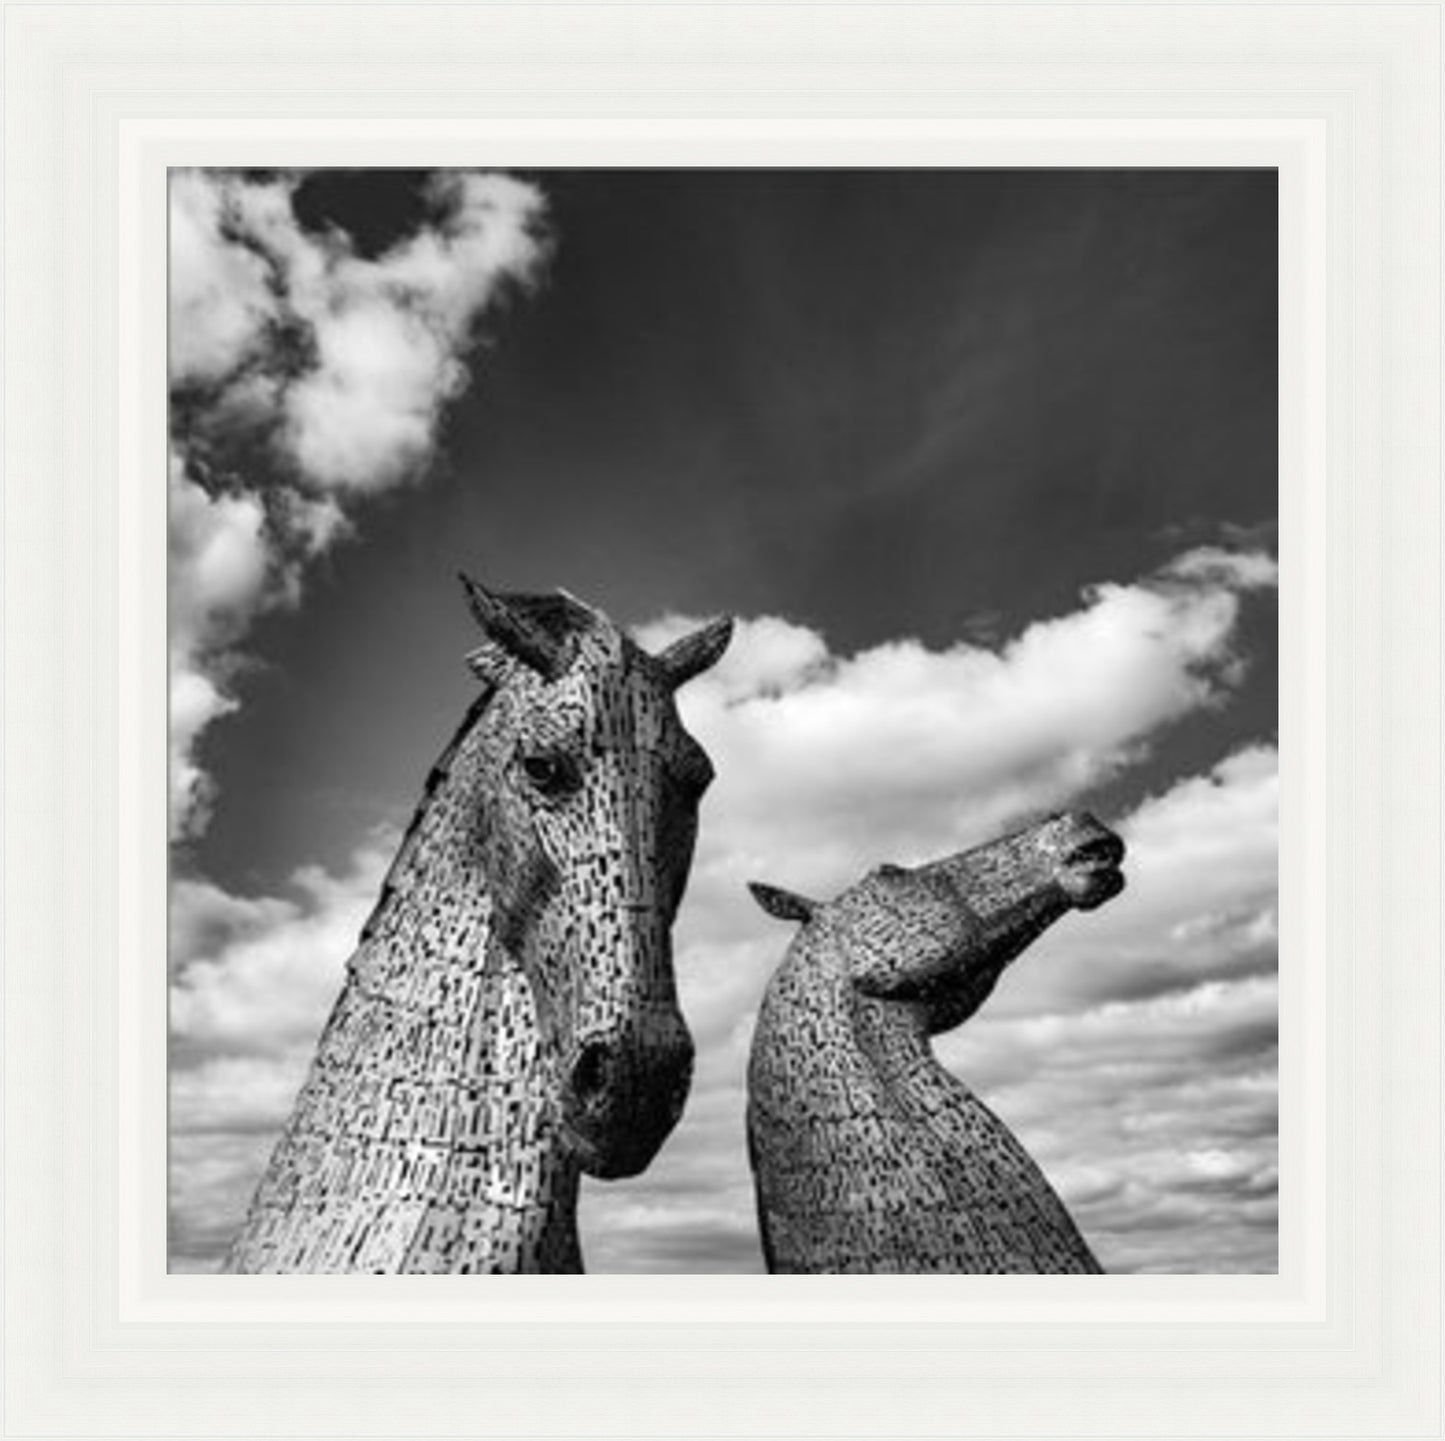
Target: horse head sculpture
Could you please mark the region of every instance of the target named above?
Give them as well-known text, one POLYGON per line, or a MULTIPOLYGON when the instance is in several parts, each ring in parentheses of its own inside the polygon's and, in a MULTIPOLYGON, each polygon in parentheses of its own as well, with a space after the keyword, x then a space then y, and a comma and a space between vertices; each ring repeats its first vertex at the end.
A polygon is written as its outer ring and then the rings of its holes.
POLYGON ((492 694, 487 726, 479 731, 472 761, 478 823, 477 861, 492 900, 495 936, 519 961, 532 991, 545 1047, 557 1066, 566 1135, 584 1170, 604 1178, 635 1174, 646 1166, 679 1118, 691 1075, 692 1042, 676 1002, 670 930, 691 869, 698 804, 714 773, 706 754, 679 722, 672 693, 715 662, 730 638, 731 622, 717 622, 650 657, 594 610, 567 596, 500 598, 463 576, 470 606, 487 639, 467 661, 492 694))
POLYGON ((1004 1124, 933 1058, 928 1038, 962 1024, 986 1001, 1008 964, 1070 909, 1093 910, 1122 890, 1123 841, 1087 814, 1055 817, 998 841, 917 867, 881 866, 829 903, 818 903, 779 888, 754 884, 753 893, 768 913, 803 925, 767 990, 756 1027, 749 1070, 749 1144, 768 1268, 777 1271, 1097 1271, 1099 1266, 1045 1177, 1004 1124))
POLYGON ((305 1085, 226 1264, 231 1271, 580 1271, 575 1209, 579 1173, 608 1178, 636 1174, 650 1162, 680 1116, 690 1080, 693 1045, 677 1004, 669 933, 690 869, 700 799, 712 776, 711 763, 678 719, 673 692, 719 658, 730 637, 730 620, 707 625, 655 656, 646 654, 599 612, 569 596, 500 595, 463 576, 467 599, 483 638, 466 659, 483 688, 436 766, 367 922, 305 1085))

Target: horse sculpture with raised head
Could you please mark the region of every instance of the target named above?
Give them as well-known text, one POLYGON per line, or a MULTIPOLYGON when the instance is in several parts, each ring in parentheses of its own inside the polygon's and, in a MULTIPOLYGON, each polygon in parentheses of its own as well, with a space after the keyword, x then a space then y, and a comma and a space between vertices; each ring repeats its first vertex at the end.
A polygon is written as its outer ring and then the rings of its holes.
POLYGON ((748 1135, 765 1259, 771 1272, 1090 1273, 1101 1268, 1047 1179, 1004 1123, 933 1057, 929 1038, 966 1021, 988 997, 1006 966, 1069 908, 1093 909, 1122 890, 1123 843, 1089 815, 1061 815, 999 841, 915 868, 882 866, 828 904, 770 887, 751 887, 769 914, 803 923, 763 999, 749 1066, 748 1135))
POLYGON ((645 1169, 679 1118, 690 1083, 692 1043, 676 1001, 669 932, 690 871, 699 799, 712 777, 711 763, 678 719, 672 692, 718 659, 728 642, 732 622, 714 622, 652 657, 639 649, 601 614, 565 595, 502 597, 462 577, 485 640, 467 659, 484 688, 434 769, 363 933, 295 1108, 224 1265, 230 1272, 576 1272, 582 1269, 575 1213, 580 1173, 619 1178, 645 1169))

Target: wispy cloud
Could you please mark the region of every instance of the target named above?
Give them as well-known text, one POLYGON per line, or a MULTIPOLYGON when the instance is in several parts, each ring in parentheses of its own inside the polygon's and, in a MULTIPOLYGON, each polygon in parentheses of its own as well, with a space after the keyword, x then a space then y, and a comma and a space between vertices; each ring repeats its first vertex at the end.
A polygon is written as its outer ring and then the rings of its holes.
MULTIPOLYGON (((718 779, 704 804, 699 852, 676 936, 681 1002, 698 1041, 698 1075, 682 1126, 643 1178, 587 1188, 582 1215, 591 1270, 760 1270, 743 1134, 745 1061, 758 999, 790 936, 756 909, 743 886, 752 877, 832 894, 881 859, 915 861, 985 839, 1029 814, 1062 805, 1141 759, 1162 729, 1189 713, 1224 702, 1244 671, 1235 630, 1249 591, 1275 582, 1274 563, 1260 553, 1190 551, 1152 577, 1094 587, 1071 613, 1037 623, 998 645, 962 644, 937 652, 906 639, 850 656, 833 654, 822 634, 773 616, 743 621, 725 661, 680 693, 684 718, 717 763, 718 779)), ((1178 1269, 1184 1256, 1210 1271, 1268 1269, 1273 1263, 1274 952, 1277 768, 1273 746, 1253 745, 1143 804, 1121 822, 1130 846, 1128 891, 1098 913, 1064 920, 1013 968, 983 1014, 940 1047, 945 1059, 1002 1110, 1056 1178, 1111 1269, 1178 1269)), ((181 1265, 214 1256, 238 1218, 301 1075, 387 856, 387 837, 364 850, 340 878, 304 872, 291 899, 243 901, 202 886, 177 891, 175 1218, 181 1265)), ((642 629, 653 648, 689 623, 674 617, 642 629)))
POLYGON ((441 171, 429 182, 429 222, 374 259, 360 255, 345 232, 306 230, 296 215, 297 174, 262 180, 223 170, 173 174, 170 190, 170 501, 171 825, 173 839, 195 834, 207 824, 212 786, 197 753, 205 729, 238 706, 239 647, 257 614, 296 601, 306 565, 349 531, 361 498, 420 478, 436 449, 441 414, 469 383, 468 357, 484 315, 514 286, 534 280, 545 257, 542 196, 534 187, 504 175, 441 171))

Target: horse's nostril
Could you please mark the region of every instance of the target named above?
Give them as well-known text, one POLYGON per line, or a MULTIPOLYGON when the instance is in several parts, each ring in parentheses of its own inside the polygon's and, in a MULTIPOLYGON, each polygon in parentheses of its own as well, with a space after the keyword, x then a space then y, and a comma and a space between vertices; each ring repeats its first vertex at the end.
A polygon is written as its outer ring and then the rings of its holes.
POLYGON ((584 1047, 573 1066, 571 1078, 572 1090, 578 1101, 585 1104, 603 1090, 607 1083, 610 1066, 607 1048, 604 1044, 594 1043, 584 1047))

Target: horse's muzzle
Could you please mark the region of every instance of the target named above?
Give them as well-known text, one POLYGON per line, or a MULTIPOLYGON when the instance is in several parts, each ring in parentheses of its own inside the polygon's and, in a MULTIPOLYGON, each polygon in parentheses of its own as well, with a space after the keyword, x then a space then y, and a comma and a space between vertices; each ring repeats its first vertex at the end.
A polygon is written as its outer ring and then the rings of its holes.
POLYGON ((1125 879, 1120 868, 1126 851, 1122 839, 1088 813, 1074 812, 1059 816, 1048 824, 1048 846, 1056 857, 1056 876, 1071 904, 1082 910, 1094 909, 1124 890, 1125 879))
POLYGON ((674 1022, 614 1038, 595 1036, 582 1041, 568 1067, 563 1093, 563 1119, 570 1142, 584 1172, 605 1179, 636 1175, 649 1164, 681 1116, 690 1086, 693 1057, 693 1042, 679 1017, 674 1022))

